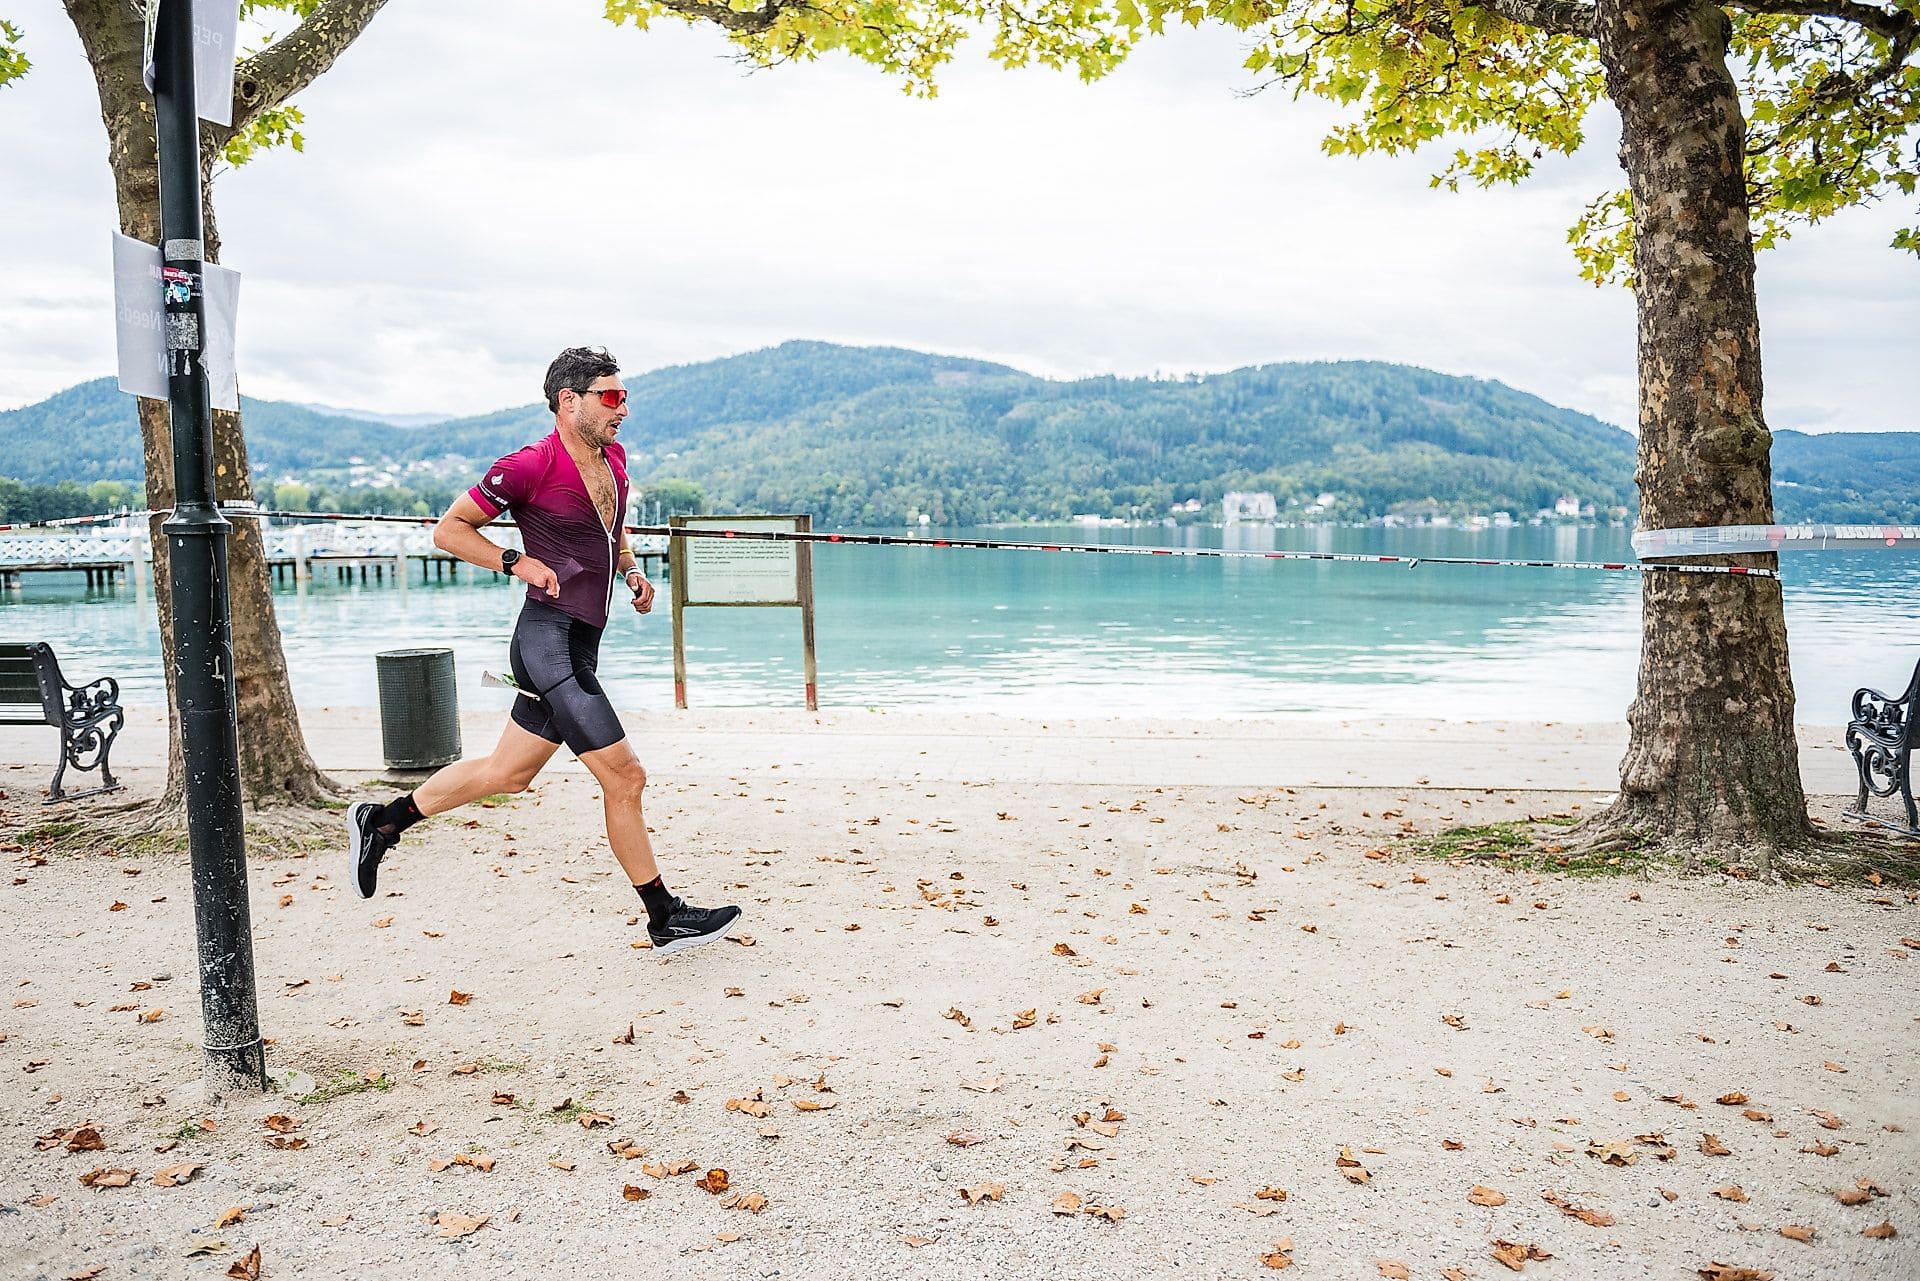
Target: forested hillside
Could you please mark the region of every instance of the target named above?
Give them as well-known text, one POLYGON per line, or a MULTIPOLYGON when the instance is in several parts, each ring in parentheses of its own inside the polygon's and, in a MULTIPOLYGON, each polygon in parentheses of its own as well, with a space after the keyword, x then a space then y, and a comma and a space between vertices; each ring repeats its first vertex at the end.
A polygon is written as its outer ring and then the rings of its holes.
MULTIPOLYGON (((1567 494, 1601 509, 1633 506, 1633 438, 1623 430, 1495 383, 1374 362, 1279 364, 1177 380, 1099 378, 1057 383, 986 362, 889 349, 799 343, 631 377, 632 413, 622 434, 638 489, 701 495, 708 510, 807 510, 821 526, 897 525, 925 514, 935 522, 965 524, 1064 519, 1075 514, 1156 517, 1195 498, 1210 513, 1227 490, 1272 491, 1284 515, 1356 520, 1400 510, 1529 514, 1567 494)), ((275 402, 245 401, 249 449, 263 498, 290 499, 363 510, 436 508, 491 459, 550 429, 551 415, 539 403, 427 426, 399 427, 275 402)), ((1783 520, 1920 522, 1920 433, 1808 435, 1781 430, 1775 449, 1776 497, 1783 520)), ((132 400, 102 378, 0 416, 0 474, 32 485, 141 480, 141 460, 132 400)))

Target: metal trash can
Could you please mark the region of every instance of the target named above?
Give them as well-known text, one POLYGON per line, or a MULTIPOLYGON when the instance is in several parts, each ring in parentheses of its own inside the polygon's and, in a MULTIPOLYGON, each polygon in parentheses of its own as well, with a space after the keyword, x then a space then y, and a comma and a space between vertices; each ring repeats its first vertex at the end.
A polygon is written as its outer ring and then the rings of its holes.
POLYGON ((462 752, 453 652, 446 648, 416 648, 382 652, 375 655, 382 730, 383 753, 388 768, 406 770, 434 769, 460 759, 462 752))

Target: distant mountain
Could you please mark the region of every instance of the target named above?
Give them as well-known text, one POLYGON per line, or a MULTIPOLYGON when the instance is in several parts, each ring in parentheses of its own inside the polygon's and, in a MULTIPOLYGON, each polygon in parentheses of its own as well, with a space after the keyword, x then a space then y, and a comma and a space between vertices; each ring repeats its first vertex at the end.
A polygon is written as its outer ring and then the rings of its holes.
MULTIPOLYGON (((66 389, 35 405, 0 412, 0 474, 31 483, 108 480, 144 482, 144 461, 133 397, 119 391, 113 378, 100 378, 66 389)), ((389 425, 321 414, 290 403, 243 398, 242 409, 253 467, 263 477, 282 467, 293 470, 338 465, 349 455, 380 455, 407 433, 389 425)))
MULTIPOLYGON (((637 486, 668 477, 697 482, 713 510, 809 510, 821 526, 896 525, 923 513, 943 524, 1065 518, 1076 513, 1158 515, 1189 498, 1213 505, 1227 489, 1269 490, 1292 515, 1330 493, 1329 516, 1354 518, 1423 506, 1526 515, 1568 493, 1602 508, 1633 505, 1634 440, 1626 431, 1496 383, 1373 362, 1279 364, 1174 380, 1098 378, 1056 383, 999 364, 900 350, 793 341, 771 349, 633 376, 626 443, 637 486)), ((285 474, 345 486, 351 459, 423 494, 460 483, 492 459, 550 429, 551 416, 541 403, 416 427, 302 405, 246 399, 243 406, 255 475, 263 484, 285 474)), ((1920 521, 1920 433, 1810 435, 1782 430, 1775 443, 1776 498, 1782 520, 1920 521)), ((141 458, 132 400, 102 378, 0 416, 0 474, 35 483, 141 478, 141 458)))

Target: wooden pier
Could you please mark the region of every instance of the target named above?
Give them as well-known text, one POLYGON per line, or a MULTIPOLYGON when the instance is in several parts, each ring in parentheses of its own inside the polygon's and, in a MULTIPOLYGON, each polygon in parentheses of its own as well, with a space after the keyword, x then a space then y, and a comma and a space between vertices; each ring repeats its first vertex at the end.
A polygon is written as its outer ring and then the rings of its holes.
MULTIPOLYGON (((303 583, 329 574, 339 583, 390 584, 405 589, 414 578, 412 568, 419 565, 421 584, 462 578, 469 582, 487 571, 464 563, 435 547, 426 529, 342 522, 325 525, 279 525, 266 531, 268 569, 276 583, 303 583)), ((0 591, 19 592, 26 574, 81 573, 88 589, 118 587, 123 577, 131 579, 136 592, 144 590, 152 550, 143 524, 133 528, 57 534, 29 533, 0 535, 0 591)), ((665 580, 668 562, 665 538, 635 540, 633 552, 648 577, 665 580)))

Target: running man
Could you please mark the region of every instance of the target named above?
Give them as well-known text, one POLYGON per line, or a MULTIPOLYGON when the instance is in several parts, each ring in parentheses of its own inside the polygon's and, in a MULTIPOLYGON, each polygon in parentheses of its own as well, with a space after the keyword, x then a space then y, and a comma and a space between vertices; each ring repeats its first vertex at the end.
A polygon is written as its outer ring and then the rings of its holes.
POLYGON ((347 810, 353 884, 361 899, 373 897, 381 860, 411 824, 490 794, 523 792, 563 742, 586 764, 601 785, 608 838, 616 857, 644 903, 653 948, 664 955, 723 938, 741 914, 739 907, 696 908, 674 895, 663 884, 641 809, 646 776, 596 675, 601 638, 609 617, 615 583, 624 578, 636 613, 650 613, 656 591, 638 567, 623 526, 629 490, 624 449, 615 439, 628 411, 617 362, 602 349, 569 348, 553 360, 543 386, 556 423, 554 433, 501 459, 437 522, 435 546, 481 568, 509 573, 529 585, 509 649, 512 671, 519 688, 509 723, 489 757, 462 760, 437 771, 415 791, 383 805, 361 801, 347 810), (502 549, 480 530, 508 509, 519 527, 526 550, 502 549))

